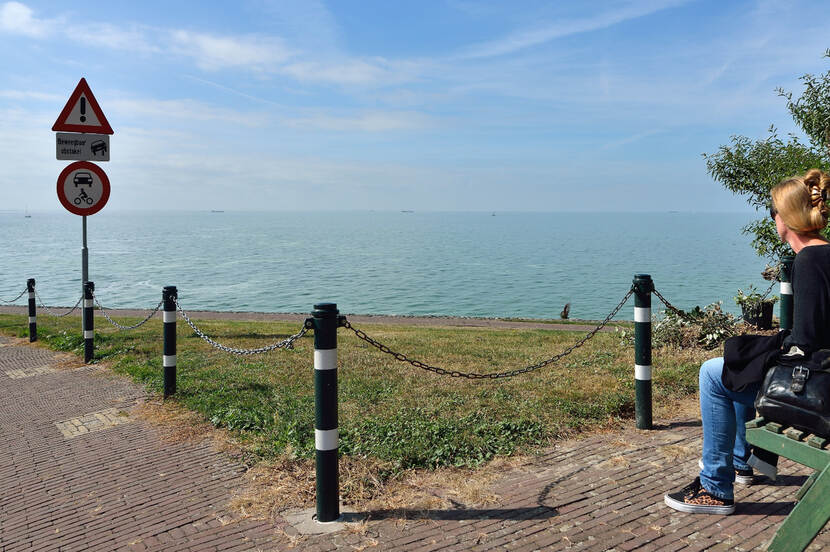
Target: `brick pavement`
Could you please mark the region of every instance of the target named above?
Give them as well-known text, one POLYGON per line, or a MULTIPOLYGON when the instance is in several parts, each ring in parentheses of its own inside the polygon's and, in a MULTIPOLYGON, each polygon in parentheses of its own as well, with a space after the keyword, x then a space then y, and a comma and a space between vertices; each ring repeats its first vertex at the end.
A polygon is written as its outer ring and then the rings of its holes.
MULTIPOLYGON (((0 548, 0 552, 24 550, 163 550, 167 551, 376 550, 460 550, 529 552, 535 550, 640 551, 761 550, 793 505, 794 495, 808 473, 804 468, 783 460, 777 483, 737 488, 738 510, 733 516, 696 516, 672 511, 662 504, 662 494, 693 479, 700 448, 700 426, 695 420, 674 420, 648 432, 629 429, 559 443, 525 467, 507 470, 492 488, 499 502, 489 506, 412 512, 404 520, 394 511, 361 512, 370 519, 329 535, 303 536, 280 519, 273 521, 238 519, 226 506, 234 490, 241 486, 244 468, 227 455, 213 449, 209 442, 165 443, 153 426, 131 415, 131 410, 146 396, 140 387, 99 367, 72 368, 55 353, 0 336, 0 548)), ((830 533, 823 532, 809 550, 830 549, 830 533)))

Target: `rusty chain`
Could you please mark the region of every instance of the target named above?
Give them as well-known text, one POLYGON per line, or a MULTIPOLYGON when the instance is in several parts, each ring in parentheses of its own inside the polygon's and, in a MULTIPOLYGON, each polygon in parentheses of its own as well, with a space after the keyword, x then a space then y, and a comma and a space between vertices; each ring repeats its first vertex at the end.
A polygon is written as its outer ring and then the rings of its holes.
POLYGON ((608 316, 582 338, 562 352, 538 363, 527 367, 506 372, 490 374, 468 373, 432 366, 418 360, 411 359, 402 353, 396 352, 372 338, 361 330, 353 327, 344 316, 342 326, 354 332, 357 337, 384 353, 392 355, 396 360, 407 363, 415 367, 441 375, 447 375, 451 377, 461 377, 469 379, 499 379, 513 377, 539 369, 557 361, 569 354, 589 340, 615 316, 635 291, 633 285, 614 309, 610 312, 608 316))

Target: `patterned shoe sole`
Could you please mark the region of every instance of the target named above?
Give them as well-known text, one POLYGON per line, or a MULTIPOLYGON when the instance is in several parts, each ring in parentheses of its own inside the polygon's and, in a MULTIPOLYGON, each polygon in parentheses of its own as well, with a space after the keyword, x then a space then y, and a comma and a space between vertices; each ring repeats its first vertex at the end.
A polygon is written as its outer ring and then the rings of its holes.
POLYGON ((724 505, 713 505, 691 504, 674 499, 667 495, 664 496, 664 501, 666 505, 676 510, 683 512, 697 514, 714 514, 727 515, 732 514, 735 510, 735 505, 728 506, 724 505))

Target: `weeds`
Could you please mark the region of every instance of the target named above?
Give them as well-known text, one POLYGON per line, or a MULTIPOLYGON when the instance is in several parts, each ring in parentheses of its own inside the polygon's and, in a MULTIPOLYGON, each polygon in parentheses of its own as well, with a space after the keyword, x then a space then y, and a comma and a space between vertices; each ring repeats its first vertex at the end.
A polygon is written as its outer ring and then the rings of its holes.
MULTIPOLYGON (((652 347, 699 348, 710 350, 720 346, 726 338, 733 336, 738 332, 737 323, 732 315, 722 310, 722 302, 717 302, 707 306, 702 310, 698 305, 689 311, 677 310, 667 310, 662 312, 662 317, 652 316, 652 347)), ((634 337, 634 330, 620 330, 616 328, 622 344, 633 345, 634 337)))

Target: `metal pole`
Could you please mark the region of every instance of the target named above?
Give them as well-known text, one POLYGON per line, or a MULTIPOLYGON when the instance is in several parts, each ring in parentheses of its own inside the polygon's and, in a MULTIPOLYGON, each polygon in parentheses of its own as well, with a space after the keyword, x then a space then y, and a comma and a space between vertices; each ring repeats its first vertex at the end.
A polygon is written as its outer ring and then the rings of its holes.
POLYGON ((312 313, 314 328, 314 374, 315 396, 315 438, 316 460, 316 509, 318 522, 334 522, 340 517, 339 500, 338 452, 339 444, 337 390, 337 330, 339 320, 337 306, 333 303, 321 303, 315 305, 312 313))
POLYGON ((792 268, 795 256, 785 256, 781 258, 782 266, 779 276, 780 286, 780 305, 779 309, 780 329, 792 329, 793 321, 793 291, 791 282, 792 268))
POLYGON ((651 310, 651 292, 655 289, 650 275, 644 274, 637 274, 634 278, 635 305, 634 309, 635 331, 635 404, 636 428, 641 429, 652 429, 652 353, 651 310))
POLYGON ((29 341, 33 342, 37 341, 36 305, 35 296, 35 279, 27 279, 28 301, 29 341))
POLYGON ((89 364, 92 360, 94 355, 94 316, 93 303, 94 282, 84 282, 83 319, 84 350, 84 362, 89 364))
POLYGON ((176 393, 176 368, 177 364, 176 349, 176 306, 174 301, 177 297, 177 288, 174 286, 165 286, 163 291, 163 385, 165 398, 176 393))
POLYGON ((87 236, 87 217, 83 215, 82 220, 82 293, 83 291, 85 282, 87 282, 89 278, 88 269, 88 259, 87 236))

